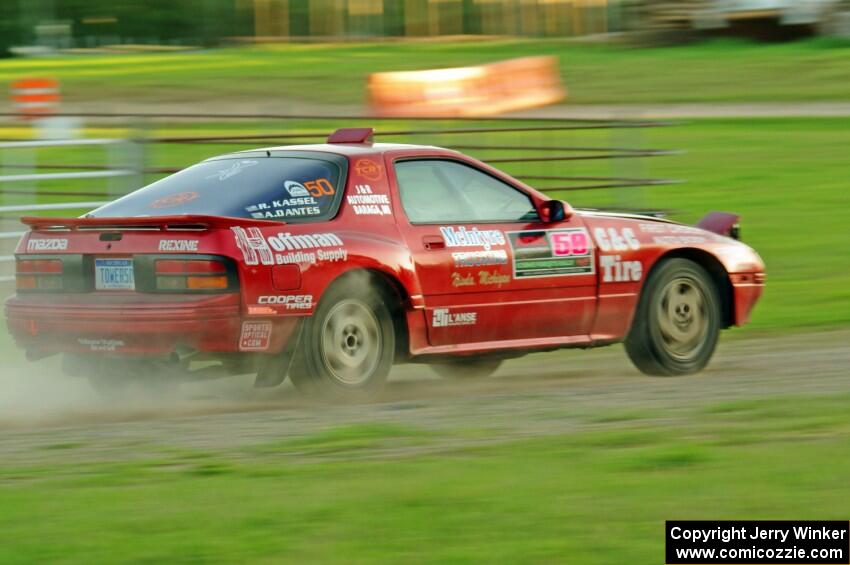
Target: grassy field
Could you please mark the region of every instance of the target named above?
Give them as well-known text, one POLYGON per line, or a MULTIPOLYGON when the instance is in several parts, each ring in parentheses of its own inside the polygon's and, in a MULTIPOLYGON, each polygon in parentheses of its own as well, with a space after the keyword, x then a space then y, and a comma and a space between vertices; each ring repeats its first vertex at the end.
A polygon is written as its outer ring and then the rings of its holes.
MULTIPOLYGON (((776 376, 742 383, 716 369, 665 391, 654 388, 636 401, 627 385, 606 366, 597 370, 607 380, 589 392, 554 370, 547 384, 562 394, 541 410, 534 397, 548 398, 552 390, 505 389, 515 411, 498 412, 485 397, 454 407, 479 416, 482 427, 441 419, 441 398, 370 407, 373 423, 351 424, 325 406, 310 412, 251 413, 41 430, 4 429, 0 475, 0 563, 78 562, 193 563, 565 562, 591 564, 662 563, 664 519, 847 519, 850 464, 848 392, 826 395, 842 385, 819 381, 817 365, 799 382, 793 366, 782 380, 796 384, 791 392, 776 391, 776 376), (729 388, 675 396, 682 390, 725 377, 729 388), (252 423, 268 418, 275 429, 267 436, 252 435, 252 423), (311 418, 323 429, 304 436, 290 429, 311 418), (411 424, 402 408, 413 404, 429 414, 411 424), (539 423, 544 433, 522 433, 511 420, 539 423), (742 389, 759 399, 717 401, 742 389), (612 403, 599 406, 610 385, 612 403), (198 443, 181 441, 181 429, 198 443)), ((33 73, 59 76, 71 101, 188 102, 245 102, 277 96, 285 113, 288 101, 343 104, 362 103, 363 81, 367 71, 459 65, 531 54, 557 54, 574 103, 785 101, 850 100, 850 47, 815 41, 760 46, 730 42, 647 50, 553 42, 504 42, 484 44, 302 45, 225 50, 195 54, 103 56, 1 61, 0 84, 33 73)), ((743 239, 759 251, 768 265, 768 288, 750 326, 732 336, 842 326, 850 319, 850 272, 847 267, 848 154, 850 119, 788 119, 700 120, 657 130, 513 135, 512 144, 627 145, 684 150, 685 154, 642 161, 506 165, 510 173, 639 176, 684 179, 683 185, 559 194, 576 206, 619 205, 669 209, 677 219, 692 223, 710 209, 741 213, 743 239)), ((267 133, 294 127, 326 132, 338 123, 153 123, 150 136, 267 133)), ((32 387, 34 411, 49 411, 64 389, 38 384, 55 358, 19 371, 5 339, 0 339, 9 394, 32 387)), ((177 167, 245 145, 149 145, 147 165, 177 167)), ((103 163, 103 149, 52 149, 38 156, 42 164, 103 163)), ((107 192, 106 181, 41 183, 42 190, 107 192)), ((2 204, 59 201, 63 197, 21 195, 2 192, 2 204)), ((90 136, 124 136, 128 131, 98 126, 87 131, 90 136)), ((0 128, 0 138, 15 138, 28 134, 20 125, 0 128)), ((799 334, 771 335, 766 341, 798 344, 799 334)), ((567 363, 571 376, 588 369, 577 357, 567 363)), ((458 140, 437 134, 421 141, 449 145, 458 140)), ((496 152, 476 151, 485 160, 497 157, 496 152)), ((760 349, 752 357, 776 359, 760 349)), ((840 357, 818 356, 827 365, 840 357)), ((475 142, 506 142, 485 136, 475 142)))
MULTIPOLYGON (((45 443, 35 461, 25 465, 0 464, 0 560, 4 563, 58 562, 213 563, 223 562, 298 563, 356 562, 477 563, 523 563, 564 562, 594 564, 662 562, 664 519, 846 519, 850 465, 848 395, 715 403, 671 417, 631 410, 583 414, 581 431, 520 439, 499 439, 497 415, 492 430, 443 430, 391 424, 362 424, 333 427, 310 436, 230 449, 195 450, 166 443, 130 445, 86 456, 86 441, 45 443)), ((581 402, 564 408, 564 417, 575 409, 581 402)))
POLYGON ((725 40, 686 46, 647 49, 550 41, 506 41, 447 43, 280 45, 251 48, 236 48, 197 53, 126 55, 99 55, 0 61, 0 87, 23 76, 54 76, 61 80, 65 99, 72 102, 190 103, 202 111, 205 104, 280 100, 279 114, 289 112, 288 102, 355 104, 363 102, 366 76, 369 72, 461 66, 529 55, 556 55, 560 60, 562 75, 570 91, 571 104, 606 103, 845 101, 850 97, 850 42, 816 39, 799 42, 767 45, 725 40))
MULTIPOLYGON (((762 255, 768 266, 769 281, 763 301, 756 310, 749 330, 794 330, 805 327, 843 325, 850 319, 850 272, 841 246, 850 234, 842 213, 850 202, 847 190, 847 148, 850 143, 850 118, 836 119, 758 119, 700 120, 671 127, 635 132, 570 132, 554 134, 527 133, 513 139, 527 145, 619 145, 637 142, 645 147, 681 149, 687 153, 638 162, 633 160, 612 164, 607 161, 567 163, 524 163, 505 165, 507 171, 516 174, 545 174, 644 176, 687 180, 685 184, 644 189, 628 189, 559 193, 576 206, 638 206, 672 210, 674 218, 693 223, 710 210, 727 210, 742 214, 742 237, 762 255)), ((150 165, 180 167, 200 159, 246 146, 182 145, 152 145, 148 157, 150 165)), ((214 124, 163 126, 151 134, 177 136, 278 131, 286 126, 275 124, 214 124)), ((47 152, 38 159, 51 163, 93 163, 104 157, 102 149, 59 150, 47 152)), ((102 180, 44 183, 44 189, 98 191, 107 186, 102 180)), ((448 145, 462 140, 440 135, 414 140, 448 145)), ((311 122, 296 126, 325 132, 338 124, 311 122)), ((24 203, 28 197, 4 194, 5 204, 24 203)), ((484 160, 498 156, 494 151, 472 151, 484 160)), ((484 139, 483 143, 505 143, 505 139, 484 139)), ((56 201, 54 197, 42 197, 39 201, 56 201)), ((383 129, 395 127, 384 123, 383 129)))

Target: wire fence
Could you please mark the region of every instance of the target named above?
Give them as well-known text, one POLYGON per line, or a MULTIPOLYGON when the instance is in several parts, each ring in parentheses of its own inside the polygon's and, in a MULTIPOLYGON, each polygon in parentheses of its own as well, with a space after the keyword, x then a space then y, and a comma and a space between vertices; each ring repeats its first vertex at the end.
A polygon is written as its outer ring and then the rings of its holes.
MULTIPOLYGON (((109 121, 146 120, 145 126, 126 139, 89 139, 35 142, 0 141, 0 156, 5 150, 47 148, 61 146, 133 145, 134 161, 88 162, 45 162, 32 158, 21 164, 0 158, 0 193, 8 195, 36 194, 42 196, 92 197, 100 195, 121 196, 114 191, 55 189, 40 186, 33 190, 17 190, 6 186, 11 182, 90 179, 120 177, 145 179, 175 172, 189 164, 185 161, 151 165, 147 156, 153 148, 192 147, 195 151, 181 152, 208 155, 227 151, 222 146, 235 150, 261 146, 318 143, 339 126, 375 125, 375 140, 440 146, 463 152, 503 168, 522 181, 535 181, 535 188, 545 192, 554 192, 650 186, 673 184, 675 180, 613 174, 623 169, 622 162, 680 154, 679 150, 642 147, 640 135, 630 137, 631 145, 570 143, 591 135, 599 141, 599 132, 610 133, 600 141, 620 140, 612 132, 637 131, 676 125, 672 122, 641 120, 594 120, 510 117, 494 118, 400 118, 269 114, 128 114, 87 113, 60 115, 99 122, 100 129, 109 121), (214 122, 247 122, 246 129, 260 127, 267 131, 210 135, 160 135, 156 122, 177 120, 192 130, 194 124, 214 122), (574 174, 583 171, 581 164, 592 161, 609 162, 607 174, 574 174), (578 170, 568 175, 563 172, 566 163, 578 170)), ((630 169, 641 174, 642 165, 630 169)))
MULTIPOLYGON (((204 157, 259 146, 320 143, 338 127, 375 126, 375 140, 440 146, 460 151, 499 167, 518 179, 556 197, 572 199, 571 193, 605 194, 604 200, 621 209, 642 210, 641 188, 673 184, 678 180, 646 176, 642 163, 645 159, 675 155, 679 150, 643 147, 642 131, 676 125, 670 122, 631 120, 592 120, 506 117, 502 118, 393 118, 272 114, 128 114, 89 113, 62 115, 71 118, 84 119, 99 132, 115 131, 114 137, 49 140, 0 140, 0 246, 13 243, 23 234, 17 216, 86 212, 167 174, 173 173, 204 157), (183 135, 184 130, 195 131, 196 135, 183 135)), ((14 260, 13 254, 0 255, 0 264, 14 260)), ((0 282, 14 279, 0 274, 0 282)))

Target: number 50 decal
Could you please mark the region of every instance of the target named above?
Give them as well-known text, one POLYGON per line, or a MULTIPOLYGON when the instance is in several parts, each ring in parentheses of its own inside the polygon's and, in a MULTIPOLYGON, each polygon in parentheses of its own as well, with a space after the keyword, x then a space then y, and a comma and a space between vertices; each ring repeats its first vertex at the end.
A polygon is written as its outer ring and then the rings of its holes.
POLYGON ((554 256, 558 256, 587 255, 589 244, 587 232, 582 231, 566 231, 560 232, 556 231, 550 233, 550 239, 552 247, 552 252, 554 256))
POLYGON ((310 195, 314 197, 321 197, 327 195, 333 195, 335 192, 334 186, 330 182, 330 181, 324 178, 320 178, 315 180, 304 183, 304 187, 308 189, 310 195))

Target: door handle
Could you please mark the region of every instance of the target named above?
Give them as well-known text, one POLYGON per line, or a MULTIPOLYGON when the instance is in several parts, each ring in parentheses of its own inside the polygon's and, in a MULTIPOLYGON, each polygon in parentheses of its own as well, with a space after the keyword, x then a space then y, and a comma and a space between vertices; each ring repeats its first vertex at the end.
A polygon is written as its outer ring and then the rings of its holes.
POLYGON ((423 242, 425 249, 430 251, 442 249, 445 249, 446 245, 444 239, 440 236, 423 236, 423 242))

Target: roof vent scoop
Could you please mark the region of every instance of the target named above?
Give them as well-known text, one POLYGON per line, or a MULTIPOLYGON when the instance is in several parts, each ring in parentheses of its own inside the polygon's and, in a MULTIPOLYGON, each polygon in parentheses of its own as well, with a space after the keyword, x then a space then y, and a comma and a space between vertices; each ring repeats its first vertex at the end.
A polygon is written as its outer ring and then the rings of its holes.
POLYGON ((330 144, 354 144, 373 143, 374 128, 340 128, 330 135, 326 141, 330 144))

